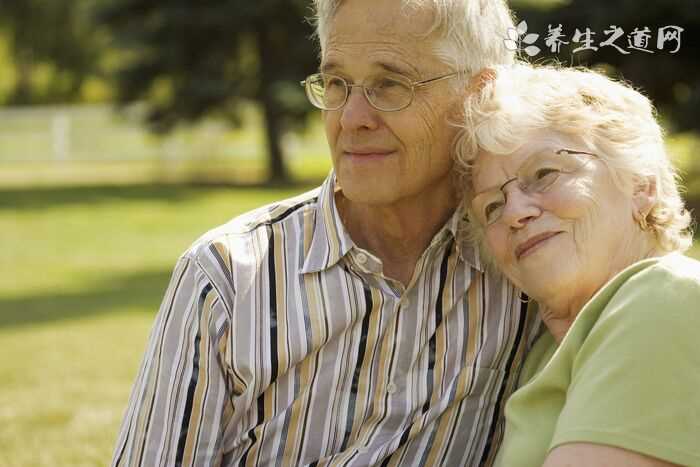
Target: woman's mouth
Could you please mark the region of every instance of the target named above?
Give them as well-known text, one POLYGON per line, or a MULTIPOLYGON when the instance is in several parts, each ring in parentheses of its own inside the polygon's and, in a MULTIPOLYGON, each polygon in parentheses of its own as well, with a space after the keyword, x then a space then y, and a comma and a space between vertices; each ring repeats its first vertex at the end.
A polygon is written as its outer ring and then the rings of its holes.
POLYGON ((539 234, 533 236, 518 245, 515 249, 515 256, 517 260, 519 260, 531 254, 535 251, 547 241, 553 237, 564 232, 558 231, 554 232, 546 232, 539 234))

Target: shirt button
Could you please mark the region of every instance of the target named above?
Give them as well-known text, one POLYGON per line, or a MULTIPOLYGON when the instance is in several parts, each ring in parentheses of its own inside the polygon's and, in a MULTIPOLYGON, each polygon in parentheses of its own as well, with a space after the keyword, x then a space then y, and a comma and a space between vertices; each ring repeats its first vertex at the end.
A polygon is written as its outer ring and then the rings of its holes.
POLYGON ((388 394, 392 394, 396 393, 398 389, 396 385, 392 382, 387 385, 387 392, 388 394))
POLYGON ((358 263, 364 265, 367 261, 368 260, 367 255, 363 253, 359 253, 356 257, 358 263))

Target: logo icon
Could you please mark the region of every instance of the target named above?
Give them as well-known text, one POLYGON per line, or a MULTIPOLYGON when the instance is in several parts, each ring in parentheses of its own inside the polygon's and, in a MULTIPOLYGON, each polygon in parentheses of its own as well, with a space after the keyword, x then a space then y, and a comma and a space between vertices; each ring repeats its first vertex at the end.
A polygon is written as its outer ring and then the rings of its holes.
POLYGON ((516 28, 508 28, 507 32, 507 36, 504 40, 505 47, 509 50, 514 51, 523 50, 528 56, 532 57, 538 54, 542 50, 534 44, 537 40, 540 34, 532 33, 527 33, 528 27, 526 21, 523 20, 518 24, 516 28), (522 48, 522 44, 526 44, 526 47, 522 48))

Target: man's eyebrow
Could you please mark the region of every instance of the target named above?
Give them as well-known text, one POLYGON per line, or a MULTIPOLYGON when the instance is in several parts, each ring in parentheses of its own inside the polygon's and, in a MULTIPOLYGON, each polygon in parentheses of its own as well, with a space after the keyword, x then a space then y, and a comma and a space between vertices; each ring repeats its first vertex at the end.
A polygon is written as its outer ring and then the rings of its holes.
MULTIPOLYGON (((418 76, 416 70, 401 66, 387 62, 375 62, 372 66, 391 73, 411 76, 413 75, 418 76)), ((320 65, 319 71, 323 73, 330 73, 337 72, 343 68, 338 62, 333 61, 329 61, 320 65)))
POLYGON ((325 73, 329 73, 334 71, 340 68, 340 66, 338 63, 334 62, 330 61, 332 62, 327 62, 322 64, 319 69, 320 72, 325 73))
POLYGON ((412 75, 416 74, 415 70, 411 70, 397 65, 392 63, 384 62, 378 62, 376 65, 380 68, 392 73, 404 75, 412 75))

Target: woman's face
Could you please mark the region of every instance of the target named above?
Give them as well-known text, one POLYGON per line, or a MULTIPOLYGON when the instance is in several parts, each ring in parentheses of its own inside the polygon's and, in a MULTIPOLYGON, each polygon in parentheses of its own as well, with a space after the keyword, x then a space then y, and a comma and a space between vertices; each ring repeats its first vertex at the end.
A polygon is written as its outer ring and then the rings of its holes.
POLYGON ((541 132, 535 134, 513 154, 502 156, 483 153, 476 158, 473 172, 474 194, 470 207, 484 233, 485 245, 503 272, 529 295, 543 301, 569 293, 573 300, 576 296, 589 297, 615 273, 628 264, 622 264, 630 251, 628 239, 639 231, 634 222, 632 196, 625 196, 613 182, 608 168, 600 158, 590 153, 582 143, 553 132, 541 132))

